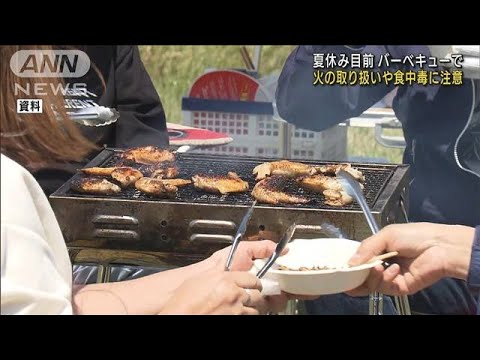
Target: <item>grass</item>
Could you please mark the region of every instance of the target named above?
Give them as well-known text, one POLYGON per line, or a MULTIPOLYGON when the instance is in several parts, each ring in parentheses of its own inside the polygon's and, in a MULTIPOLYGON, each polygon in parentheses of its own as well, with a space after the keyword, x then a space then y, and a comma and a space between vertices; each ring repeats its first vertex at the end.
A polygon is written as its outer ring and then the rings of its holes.
MULTIPOLYGON (((181 123, 181 99, 185 94, 198 76, 204 73, 206 68, 243 68, 244 66, 238 46, 140 46, 140 50, 143 61, 161 98, 167 117, 167 121, 181 123)), ((402 150, 385 148, 375 141, 373 135, 373 129, 357 128, 348 128, 348 154, 352 156, 364 156, 384 158, 393 163, 400 163, 402 150)), ((280 72, 285 61, 294 46, 263 46, 260 69, 262 76, 280 72)), ((254 46, 247 46, 252 55, 254 46)))

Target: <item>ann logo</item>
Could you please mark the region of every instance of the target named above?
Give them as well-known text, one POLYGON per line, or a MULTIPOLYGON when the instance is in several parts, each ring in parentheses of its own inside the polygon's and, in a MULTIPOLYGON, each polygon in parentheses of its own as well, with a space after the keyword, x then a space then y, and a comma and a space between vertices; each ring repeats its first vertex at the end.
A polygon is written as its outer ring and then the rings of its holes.
POLYGON ((49 51, 35 50, 20 50, 14 54, 10 60, 10 66, 12 71, 19 77, 53 77, 76 78, 84 76, 88 71, 90 67, 90 60, 88 56, 85 52, 78 50, 53 50, 49 51))

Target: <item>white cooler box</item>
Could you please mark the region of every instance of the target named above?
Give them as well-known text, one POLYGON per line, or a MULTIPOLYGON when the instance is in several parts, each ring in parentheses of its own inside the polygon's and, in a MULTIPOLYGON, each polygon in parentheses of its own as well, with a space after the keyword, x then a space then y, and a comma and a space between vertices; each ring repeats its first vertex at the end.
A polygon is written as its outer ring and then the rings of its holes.
POLYGON ((347 126, 335 126, 324 131, 318 132, 298 129, 275 116, 272 102, 246 101, 214 100, 183 97, 182 104, 183 125, 206 129, 227 134, 235 140, 227 145, 195 149, 194 152, 214 154, 279 158, 308 159, 340 161, 347 159, 347 126))

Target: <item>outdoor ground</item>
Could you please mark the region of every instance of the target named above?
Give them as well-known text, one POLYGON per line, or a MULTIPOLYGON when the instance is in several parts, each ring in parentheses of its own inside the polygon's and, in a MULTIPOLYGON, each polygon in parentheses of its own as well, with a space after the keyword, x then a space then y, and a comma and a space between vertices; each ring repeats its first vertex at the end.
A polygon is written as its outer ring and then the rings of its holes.
MULTIPOLYGON (((167 121, 181 123, 181 99, 196 78, 203 73, 206 68, 244 68, 239 46, 140 46, 141 55, 147 69, 160 96, 167 115, 167 121)), ((386 148, 380 145, 374 140, 373 129, 359 128, 348 128, 348 156, 360 156, 384 158, 393 163, 400 163, 402 150, 386 148)), ((286 58, 295 46, 263 46, 260 70, 261 76, 280 72, 286 58)), ((399 131, 389 131, 387 135, 399 135, 399 131)), ((248 46, 249 51, 253 55, 253 46, 248 46)))

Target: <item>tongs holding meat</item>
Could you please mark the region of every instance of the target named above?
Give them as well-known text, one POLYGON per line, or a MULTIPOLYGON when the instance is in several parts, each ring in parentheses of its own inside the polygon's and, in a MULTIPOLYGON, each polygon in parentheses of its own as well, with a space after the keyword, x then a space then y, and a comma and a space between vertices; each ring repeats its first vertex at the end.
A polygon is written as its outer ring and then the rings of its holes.
POLYGON ((363 183, 365 180, 363 173, 359 170, 353 167, 348 162, 344 164, 333 164, 316 167, 316 172, 325 175, 337 175, 342 170, 348 173, 358 181, 358 182, 363 183))

